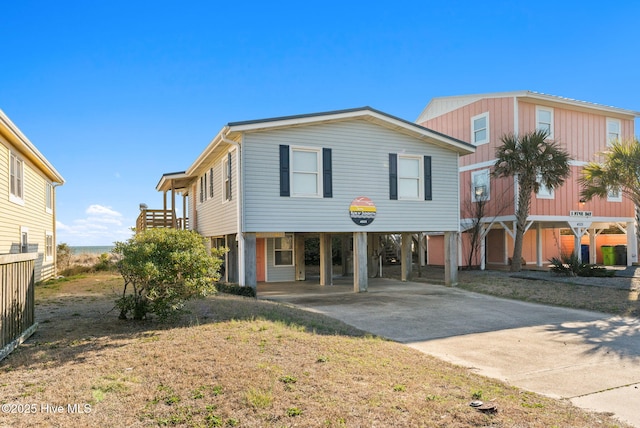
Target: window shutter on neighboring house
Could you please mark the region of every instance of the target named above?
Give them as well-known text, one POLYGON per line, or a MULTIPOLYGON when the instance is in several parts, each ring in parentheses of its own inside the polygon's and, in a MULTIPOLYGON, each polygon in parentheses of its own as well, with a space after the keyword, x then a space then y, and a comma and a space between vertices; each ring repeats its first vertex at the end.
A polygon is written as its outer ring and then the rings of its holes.
POLYGON ((289 145, 280 145, 280 197, 290 197, 290 172, 289 149, 289 145))
POLYGON ((398 182, 397 159, 397 154, 391 153, 389 155, 389 192, 390 196, 389 196, 391 200, 398 200, 398 182))
POLYGON ((329 148, 323 148, 323 198, 332 198, 332 150, 329 148))
POLYGON ((432 175, 431 160, 431 156, 424 156, 424 200, 432 200, 432 175))

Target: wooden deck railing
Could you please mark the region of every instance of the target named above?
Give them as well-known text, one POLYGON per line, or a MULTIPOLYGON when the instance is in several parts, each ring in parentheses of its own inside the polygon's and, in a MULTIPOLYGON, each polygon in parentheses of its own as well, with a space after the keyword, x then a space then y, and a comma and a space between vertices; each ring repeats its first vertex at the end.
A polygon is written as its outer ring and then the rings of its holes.
POLYGON ((37 256, 35 252, 25 254, 18 254, 0 255, 0 361, 5 357, 32 334, 37 327, 34 314, 35 308, 34 300, 35 278, 34 268, 37 256))
POLYGON ((154 228, 165 228, 188 229, 188 218, 176 218, 175 214, 176 213, 170 210, 155 209, 143 209, 140 213, 136 221, 136 233, 139 233, 147 229, 154 228))

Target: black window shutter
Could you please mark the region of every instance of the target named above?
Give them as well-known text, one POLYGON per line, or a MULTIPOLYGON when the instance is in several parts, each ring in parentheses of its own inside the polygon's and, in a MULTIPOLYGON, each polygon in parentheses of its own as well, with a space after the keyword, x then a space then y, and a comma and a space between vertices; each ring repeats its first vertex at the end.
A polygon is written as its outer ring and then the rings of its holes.
POLYGON ((424 200, 432 200, 432 173, 431 156, 424 156, 424 200))
POLYGON ((214 183, 213 176, 214 178, 213 172, 213 168, 210 168, 210 197, 213 198, 214 196, 214 183))
POLYGON ((290 197, 290 172, 289 149, 289 145, 280 145, 280 196, 285 197, 290 197))
POLYGON ((323 148, 323 198, 332 198, 332 149, 328 148, 323 148))
POLYGON ((232 200, 232 156, 231 152, 229 152, 227 161, 228 175, 229 187, 228 200, 232 200))
POLYGON ((389 155, 389 184, 390 200, 398 200, 398 182, 397 159, 397 154, 391 153, 389 155))

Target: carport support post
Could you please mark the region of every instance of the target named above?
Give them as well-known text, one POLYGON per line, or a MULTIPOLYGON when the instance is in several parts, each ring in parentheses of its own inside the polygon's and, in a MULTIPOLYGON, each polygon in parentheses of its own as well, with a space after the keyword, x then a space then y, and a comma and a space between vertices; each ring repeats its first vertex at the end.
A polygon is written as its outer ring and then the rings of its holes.
POLYGON ((332 285, 332 236, 328 233, 320 233, 320 286, 328 285, 332 285))
POLYGON ((411 279, 412 269, 412 253, 411 249, 412 239, 412 233, 401 233, 401 259, 402 257, 401 266, 401 280, 406 281, 411 279))
POLYGON ((445 256, 445 285, 450 286, 454 286, 458 284, 458 266, 457 259, 458 255, 457 244, 457 232, 445 232, 444 236, 445 256))
POLYGON ((354 292, 366 292, 368 287, 367 248, 367 232, 353 232, 353 238, 354 242, 353 246, 354 250, 353 258, 354 264, 354 292))
POLYGON ((341 238, 342 252, 342 276, 346 276, 351 275, 352 271, 352 255, 350 258, 351 248, 351 237, 347 236, 342 236, 341 238))
POLYGON ((244 278, 245 280, 244 285, 256 289, 257 285, 256 266, 256 233, 244 233, 244 278))
POLYGON ((301 234, 295 234, 294 237, 295 270, 295 281, 303 281, 306 279, 305 258, 305 236, 301 234))

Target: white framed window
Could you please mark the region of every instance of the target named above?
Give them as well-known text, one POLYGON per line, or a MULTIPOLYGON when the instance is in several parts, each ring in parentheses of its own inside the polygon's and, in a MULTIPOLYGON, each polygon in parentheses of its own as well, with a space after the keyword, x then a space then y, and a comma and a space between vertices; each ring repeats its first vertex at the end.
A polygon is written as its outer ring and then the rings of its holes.
POLYGON ((222 182, 223 186, 222 191, 222 198, 223 202, 230 201, 232 198, 232 155, 230 151, 222 161, 221 163, 222 175, 222 182))
POLYGON ((26 227, 21 227, 20 230, 20 252, 23 253, 28 253, 29 251, 29 229, 26 227))
POLYGON ((621 121, 617 119, 607 118, 606 121, 606 130, 607 134, 606 138, 607 146, 609 146, 615 141, 619 141, 621 138, 621 121))
POLYGON ((539 182, 539 190, 535 196, 539 199, 554 199, 554 193, 553 189, 550 189, 545 186, 542 182, 542 175, 538 173, 537 180, 538 184, 539 182))
POLYGON ((15 153, 11 152, 10 155, 10 186, 9 199, 13 202, 24 206, 24 162, 15 153))
POLYGON ((47 182, 45 184, 45 210, 48 214, 53 212, 53 186, 51 183, 47 182))
POLYGON ((45 236, 45 257, 48 261, 53 259, 54 249, 54 245, 53 232, 46 231, 45 236))
POLYGON ((316 197, 322 197, 321 167, 322 157, 322 153, 320 148, 291 147, 291 196, 316 197))
POLYGON ((548 134, 548 138, 554 138, 554 112, 553 108, 547 107, 536 106, 536 129, 541 130, 545 130, 548 134))
POLYGON ((471 190, 471 201, 473 202, 486 201, 490 199, 490 169, 485 169, 483 170, 473 171, 471 174, 472 189, 471 190))
POLYGON ((293 251, 293 235, 287 233, 284 237, 280 237, 274 238, 274 266, 293 266, 294 262, 293 251))
POLYGON ((489 111, 471 118, 471 136, 472 144, 477 145, 485 144, 489 142, 489 111))
POLYGON ((610 202, 622 202, 622 192, 618 189, 609 189, 608 193, 607 194, 607 201, 610 202))
POLYGON ((423 160, 422 156, 398 154, 398 199, 403 200, 419 200, 423 198, 423 160))

